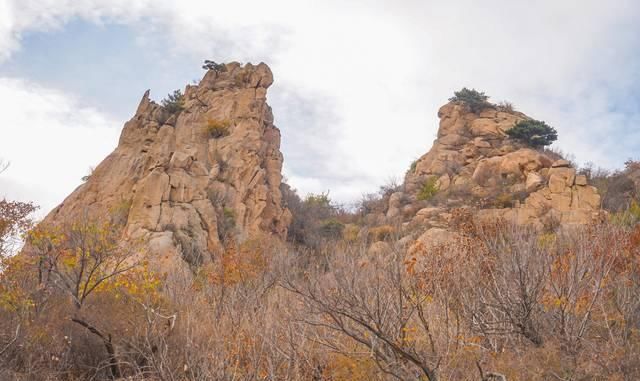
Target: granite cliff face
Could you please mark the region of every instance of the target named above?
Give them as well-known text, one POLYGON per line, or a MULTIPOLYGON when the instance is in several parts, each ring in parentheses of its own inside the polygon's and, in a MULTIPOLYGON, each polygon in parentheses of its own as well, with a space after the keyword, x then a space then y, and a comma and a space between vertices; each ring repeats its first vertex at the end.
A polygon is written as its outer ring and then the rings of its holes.
POLYGON ((425 232, 426 236, 442 235, 449 228, 453 208, 467 208, 475 218, 490 220, 503 219, 521 224, 532 224, 539 227, 551 222, 567 225, 589 223, 600 216, 600 197, 595 187, 588 185, 586 176, 578 174, 568 161, 562 159, 552 152, 531 148, 508 137, 505 132, 518 122, 530 118, 524 114, 508 108, 489 104, 481 111, 473 112, 463 103, 451 102, 439 108, 440 123, 437 138, 429 151, 413 163, 398 191, 390 195, 385 212, 367 216, 368 225, 399 224, 412 231, 425 232))
POLYGON ((214 259, 224 248, 224 242, 240 242, 262 233, 285 239, 291 215, 282 204, 280 191, 283 157, 280 151, 280 132, 274 125, 271 109, 266 102, 266 91, 273 81, 271 70, 263 63, 258 65, 230 63, 208 71, 198 85, 188 85, 177 108, 164 107, 150 100, 148 90, 144 95, 133 118, 125 124, 117 148, 94 170, 89 179, 48 215, 44 222, 53 224, 72 220, 85 214, 94 215, 119 212, 124 220, 124 235, 130 239, 142 239, 147 242, 150 257, 163 268, 206 263, 214 259))

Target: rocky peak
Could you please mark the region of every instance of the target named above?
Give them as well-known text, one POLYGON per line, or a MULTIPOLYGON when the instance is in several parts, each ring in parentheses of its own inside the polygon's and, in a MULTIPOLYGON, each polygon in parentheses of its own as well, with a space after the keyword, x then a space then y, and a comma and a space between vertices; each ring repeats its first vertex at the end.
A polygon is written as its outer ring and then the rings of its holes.
POLYGON ((224 249, 225 242, 240 242, 259 234, 269 234, 284 239, 291 219, 289 211, 282 205, 280 189, 283 158, 280 149, 280 132, 273 124, 273 115, 266 101, 266 91, 273 81, 271 70, 263 63, 258 65, 230 63, 208 71, 198 85, 187 85, 182 98, 170 107, 164 107, 149 99, 149 91, 145 92, 133 118, 125 123, 117 148, 94 170, 89 179, 46 217, 45 222, 54 223, 68 221, 85 213, 98 214, 117 209, 125 210, 125 236, 147 240, 150 255, 156 256, 161 267, 196 265, 209 262, 224 249))
POLYGON ((412 164, 399 191, 391 195, 385 215, 378 217, 376 223, 392 220, 402 222, 406 225, 427 229, 431 227, 446 228, 453 209, 459 207, 475 209, 474 215, 479 218, 503 218, 520 223, 529 223, 541 226, 552 219, 568 224, 587 223, 598 215, 600 198, 595 187, 588 185, 586 177, 578 174, 568 161, 562 159, 552 152, 529 147, 508 137, 506 132, 520 121, 530 119, 527 115, 515 111, 510 107, 503 107, 489 104, 479 112, 472 112, 464 103, 449 102, 438 110, 440 121, 437 137, 429 151, 412 164))

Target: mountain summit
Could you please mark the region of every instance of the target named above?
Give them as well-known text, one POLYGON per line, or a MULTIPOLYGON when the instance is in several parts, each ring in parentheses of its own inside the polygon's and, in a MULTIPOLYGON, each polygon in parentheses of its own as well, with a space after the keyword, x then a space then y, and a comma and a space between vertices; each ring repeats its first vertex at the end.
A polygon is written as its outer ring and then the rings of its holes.
POLYGON ((160 105, 149 99, 149 90, 145 93, 134 116, 124 126, 117 148, 97 166, 88 179, 46 217, 44 222, 53 224, 73 220, 84 214, 119 213, 124 220, 126 237, 147 241, 149 255, 162 268, 206 263, 223 250, 224 242, 231 239, 241 241, 258 234, 269 234, 285 239, 291 218, 289 211, 282 206, 280 189, 283 157, 280 151, 280 132, 274 125, 271 109, 266 102, 266 93, 273 80, 269 67, 262 62, 258 65, 231 63, 210 68, 198 85, 187 85, 183 96, 178 90, 160 105))
MULTIPOLYGON (((578 173, 571 163, 555 151, 532 145, 512 137, 509 131, 518 125, 526 124, 547 125, 515 110, 511 105, 494 105, 484 100, 474 107, 464 102, 452 100, 439 109, 440 124, 436 138, 431 149, 412 164, 401 185, 387 188, 381 205, 371 209, 364 219, 369 231, 393 230, 405 237, 402 242, 410 243, 417 240, 428 244, 436 236, 445 237, 456 217, 456 210, 465 209, 472 219, 486 221, 504 220, 522 225, 531 225, 541 229, 555 224, 566 225, 584 225, 601 218, 601 198, 596 188, 588 184, 587 177, 578 173)), ((383 235, 369 233, 370 238, 383 235)))

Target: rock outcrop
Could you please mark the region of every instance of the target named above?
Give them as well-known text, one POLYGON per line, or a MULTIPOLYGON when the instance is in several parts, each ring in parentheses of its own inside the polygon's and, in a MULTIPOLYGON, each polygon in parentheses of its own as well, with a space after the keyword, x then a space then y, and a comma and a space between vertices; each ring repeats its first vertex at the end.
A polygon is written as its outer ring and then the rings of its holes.
POLYGON ((439 237, 449 225, 452 210, 459 207, 472 208, 475 219, 505 219, 521 224, 533 224, 541 227, 550 221, 566 224, 585 224, 598 217, 600 208, 600 197, 595 187, 589 185, 585 176, 577 173, 570 163, 552 152, 534 149, 509 138, 505 132, 521 120, 530 119, 525 114, 490 104, 478 113, 471 112, 465 104, 450 102, 439 109, 440 124, 437 137, 431 150, 414 162, 398 192, 390 194, 385 214, 368 218, 378 224, 392 221, 427 233, 423 240, 427 240, 430 236, 429 229, 436 229, 439 237))
POLYGON ((145 93, 133 118, 125 124, 117 148, 96 168, 88 179, 46 217, 45 224, 70 221, 84 214, 97 214, 117 211, 123 214, 125 221, 124 235, 130 239, 142 239, 148 243, 149 254, 163 268, 205 263, 214 259, 223 249, 223 241, 230 239, 240 242, 258 234, 266 233, 285 239, 291 215, 282 204, 280 189, 283 157, 280 151, 280 132, 274 125, 271 109, 266 102, 266 91, 273 81, 271 70, 263 63, 256 65, 231 63, 207 72, 198 85, 187 85, 182 102, 172 108, 159 105, 149 99, 149 90, 145 93))

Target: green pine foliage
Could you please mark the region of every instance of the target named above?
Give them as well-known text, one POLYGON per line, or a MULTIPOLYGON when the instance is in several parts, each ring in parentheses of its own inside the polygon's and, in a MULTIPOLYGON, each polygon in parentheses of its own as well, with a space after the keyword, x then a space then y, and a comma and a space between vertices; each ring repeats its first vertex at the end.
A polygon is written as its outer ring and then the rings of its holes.
POLYGON ((419 191, 417 197, 418 200, 422 201, 429 200, 435 196, 438 191, 437 178, 435 177, 430 177, 423 185, 419 191))
POLYGON ((454 92, 454 97, 449 98, 449 102, 457 102, 465 104, 472 112, 477 113, 483 110, 483 109, 491 106, 491 103, 488 101, 489 97, 483 92, 478 91, 474 89, 469 89, 465 87, 459 91, 454 92))
POLYGON ((519 122, 512 128, 506 131, 507 135, 512 138, 520 141, 532 147, 540 148, 551 144, 558 139, 557 131, 552 127, 546 124, 545 122, 536 120, 523 120, 519 122))
POLYGON ((184 96, 179 89, 172 93, 168 94, 166 98, 161 101, 162 107, 168 112, 172 114, 181 111, 184 107, 184 96))

